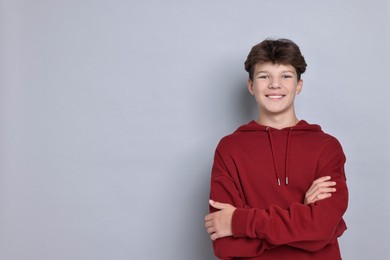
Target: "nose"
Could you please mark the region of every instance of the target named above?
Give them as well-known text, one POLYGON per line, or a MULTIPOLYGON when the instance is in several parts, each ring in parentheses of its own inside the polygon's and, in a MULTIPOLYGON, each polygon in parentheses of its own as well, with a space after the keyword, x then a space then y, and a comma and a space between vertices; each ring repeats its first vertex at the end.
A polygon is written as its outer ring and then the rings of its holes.
POLYGON ((270 83, 269 88, 280 88, 280 83, 278 79, 274 78, 270 83))

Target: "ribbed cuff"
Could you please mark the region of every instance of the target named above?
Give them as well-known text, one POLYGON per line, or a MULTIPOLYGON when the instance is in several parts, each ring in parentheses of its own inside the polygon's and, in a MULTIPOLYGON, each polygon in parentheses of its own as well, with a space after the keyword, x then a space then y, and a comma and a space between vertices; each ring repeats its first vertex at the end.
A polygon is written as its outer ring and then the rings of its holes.
POLYGON ((249 209, 237 208, 234 212, 232 218, 232 232, 234 237, 246 237, 246 233, 247 219, 249 213, 249 209))

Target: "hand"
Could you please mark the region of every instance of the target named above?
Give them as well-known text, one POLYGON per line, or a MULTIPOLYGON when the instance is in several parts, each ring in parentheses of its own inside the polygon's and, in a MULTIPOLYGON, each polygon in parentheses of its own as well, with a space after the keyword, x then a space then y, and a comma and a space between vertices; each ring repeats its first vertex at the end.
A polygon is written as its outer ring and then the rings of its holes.
POLYGON ((314 181, 308 191, 307 191, 305 195, 304 204, 307 205, 311 203, 331 197, 333 192, 337 190, 332 186, 336 186, 336 182, 332 181, 330 181, 331 177, 329 176, 325 176, 320 178, 319 178, 314 181))
POLYGON ((220 210, 213 213, 208 214, 205 218, 205 227, 210 236, 211 240, 216 240, 216 239, 228 236, 232 236, 232 226, 231 228, 232 218, 233 214, 236 208, 229 204, 221 203, 210 200, 209 202, 212 207, 220 210))

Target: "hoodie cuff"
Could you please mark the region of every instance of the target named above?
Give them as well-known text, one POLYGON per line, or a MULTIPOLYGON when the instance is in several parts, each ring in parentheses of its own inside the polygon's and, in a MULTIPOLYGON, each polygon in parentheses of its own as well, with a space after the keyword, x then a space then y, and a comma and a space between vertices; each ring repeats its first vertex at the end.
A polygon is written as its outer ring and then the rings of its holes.
POLYGON ((247 219, 249 213, 249 209, 237 208, 234 212, 232 218, 232 232, 234 237, 246 237, 246 233, 247 219))

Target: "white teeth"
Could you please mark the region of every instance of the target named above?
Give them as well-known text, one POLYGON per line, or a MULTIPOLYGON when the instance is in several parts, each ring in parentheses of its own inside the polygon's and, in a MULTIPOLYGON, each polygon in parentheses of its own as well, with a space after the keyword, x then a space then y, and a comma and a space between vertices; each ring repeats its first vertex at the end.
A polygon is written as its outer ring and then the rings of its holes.
POLYGON ((268 96, 269 98, 274 99, 282 98, 284 96, 278 96, 274 95, 272 96, 268 96))

